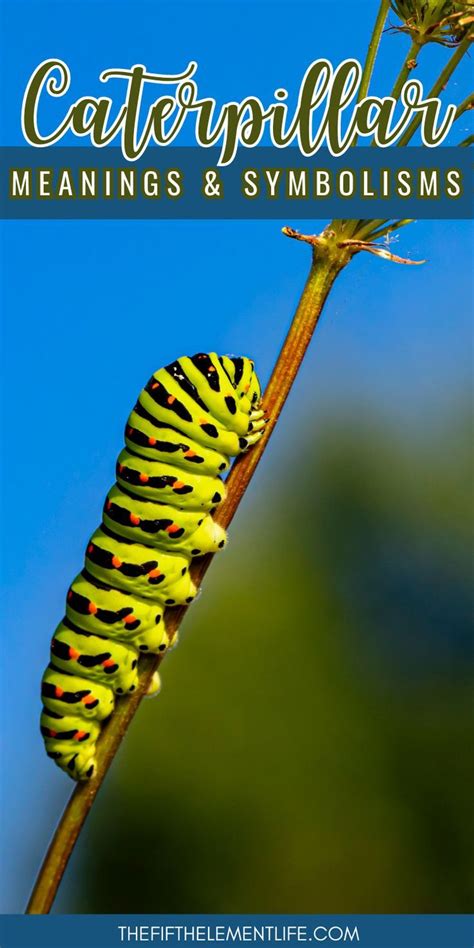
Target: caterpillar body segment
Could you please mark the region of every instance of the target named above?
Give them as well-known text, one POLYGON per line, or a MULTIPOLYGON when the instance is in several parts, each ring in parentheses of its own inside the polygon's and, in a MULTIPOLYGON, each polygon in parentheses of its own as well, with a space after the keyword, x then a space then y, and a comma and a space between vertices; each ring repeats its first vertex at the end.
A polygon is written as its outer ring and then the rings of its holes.
POLYGON ((192 403, 191 397, 180 393, 177 384, 166 380, 166 388, 164 382, 160 381, 162 369, 158 374, 152 378, 140 396, 140 403, 151 417, 157 421, 165 423, 169 426, 175 426, 179 424, 179 429, 183 435, 198 444, 228 456, 232 456, 239 453, 239 435, 234 431, 225 429, 217 419, 213 419, 209 412, 204 412, 201 408, 194 417, 191 413, 192 403), (156 398, 161 397, 160 393, 164 393, 165 397, 163 401, 157 402, 156 398))
POLYGON ((74 779, 78 781, 86 781, 93 775, 95 768, 95 744, 88 745, 80 751, 75 751, 65 742, 50 741, 45 738, 45 746, 47 755, 52 759, 67 773, 74 779))
POLYGON ((165 423, 160 424, 144 410, 139 399, 130 415, 125 428, 125 444, 130 451, 152 460, 159 460, 191 473, 197 472, 217 477, 227 471, 230 465, 229 457, 214 449, 207 448, 190 438, 185 438, 181 432, 165 423))
POLYGON ((210 515, 200 511, 178 510, 172 506, 139 498, 115 484, 107 495, 103 513, 104 524, 112 531, 118 532, 121 536, 132 540, 136 538, 139 542, 167 551, 189 551, 190 536, 199 535, 199 547, 201 553, 214 553, 225 544, 225 532, 215 523, 210 515))
POLYGON ((81 780, 86 779, 92 775, 95 759, 95 750, 96 742, 100 733, 100 724, 97 718, 72 711, 66 709, 64 714, 44 706, 40 721, 40 729, 44 739, 47 753, 51 758, 60 763, 74 779, 81 780))
POLYGON ((87 573, 104 583, 108 584, 142 598, 158 601, 166 605, 178 605, 190 603, 195 597, 197 590, 189 574, 190 555, 164 552, 124 538, 118 539, 99 528, 92 536, 86 548, 85 562, 87 573))
POLYGON ((92 719, 85 722, 84 718, 69 714, 63 715, 45 710, 42 714, 40 720, 41 733, 46 741, 54 741, 58 744, 66 745, 70 750, 72 742, 76 742, 75 746, 87 743, 94 745, 100 733, 100 724, 92 719))
POLYGON ((226 491, 221 479, 197 472, 177 472, 173 465, 141 457, 124 449, 118 457, 116 474, 118 485, 141 498, 172 505, 178 509, 185 510, 210 511, 224 499, 226 491))
POLYGON ((137 683, 138 650, 132 646, 121 642, 113 642, 109 639, 70 627, 66 619, 57 627, 51 642, 51 665, 61 671, 84 677, 91 681, 110 685, 117 695, 135 691, 137 683))
POLYGON ((93 633, 126 642, 132 642, 139 648, 144 644, 148 650, 156 653, 163 644, 166 648, 167 638, 163 620, 164 605, 156 603, 149 599, 141 599, 126 592, 89 579, 85 571, 75 578, 67 594, 66 603, 66 616, 74 626, 93 633))
MULTIPOLYGON (((116 482, 109 491, 104 504, 103 521, 86 546, 84 569, 72 582, 66 597, 66 614, 52 637, 50 662, 44 674, 41 689, 43 708, 40 726, 48 755, 75 780, 88 780, 94 772, 97 741, 102 723, 114 710, 115 696, 131 694, 138 685, 138 661, 140 653, 162 654, 177 642, 177 632, 167 634, 164 612, 167 607, 191 603, 198 591, 188 572, 193 557, 222 550, 227 540, 225 530, 211 516, 227 493, 221 475, 230 467, 230 459, 248 449, 262 436, 265 422, 260 404, 260 387, 251 359, 200 353, 190 357, 184 356, 154 374, 140 394, 125 428, 125 447, 117 458, 116 482)), ((151 696, 159 692, 160 678, 155 672, 147 693, 151 696)))
POLYGON ((113 689, 109 686, 86 681, 81 677, 59 672, 56 668, 48 666, 43 676, 41 694, 44 708, 59 715, 76 714, 85 719, 93 718, 99 721, 106 719, 113 712, 115 703, 113 689))

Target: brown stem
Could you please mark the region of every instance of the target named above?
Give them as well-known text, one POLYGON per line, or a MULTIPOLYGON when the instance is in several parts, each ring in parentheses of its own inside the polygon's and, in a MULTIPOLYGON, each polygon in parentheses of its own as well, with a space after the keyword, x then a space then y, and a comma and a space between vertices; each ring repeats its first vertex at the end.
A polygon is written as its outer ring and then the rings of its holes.
MULTIPOLYGON (((259 462, 298 372, 329 292, 337 276, 350 260, 352 254, 349 250, 338 247, 333 237, 311 238, 313 258, 311 269, 292 323, 263 397, 263 404, 269 419, 264 435, 255 447, 235 462, 227 480, 227 497, 216 513, 216 520, 225 527, 229 525, 259 462)), ((46 914, 50 910, 67 864, 90 809, 126 732, 146 692, 152 676, 160 665, 161 656, 144 656, 140 658, 138 688, 132 696, 118 700, 116 710, 104 727, 98 745, 96 773, 90 781, 76 786, 60 820, 38 875, 26 912, 30 914, 46 914)), ((188 608, 168 609, 165 617, 168 631, 174 632, 179 626, 188 608)), ((207 556, 194 564, 191 572, 193 580, 199 585, 213 557, 207 556)))

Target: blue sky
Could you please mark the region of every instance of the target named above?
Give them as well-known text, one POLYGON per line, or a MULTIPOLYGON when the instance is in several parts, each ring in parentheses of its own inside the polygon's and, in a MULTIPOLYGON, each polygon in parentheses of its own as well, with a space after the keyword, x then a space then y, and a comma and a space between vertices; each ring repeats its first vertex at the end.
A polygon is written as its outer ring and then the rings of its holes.
MULTIPOLYGON (((85 541, 99 519, 103 494, 113 478, 114 459, 120 448, 124 421, 138 391, 154 369, 182 353, 205 349, 251 354, 266 381, 301 290, 309 261, 307 248, 280 236, 281 225, 301 226, 298 220, 245 222, 10 222, 2 227, 3 291, 3 449, 7 467, 3 491, 8 543, 4 559, 4 685, 15 701, 4 704, 3 805, 8 815, 2 822, 9 867, 2 889, 4 911, 22 911, 38 859, 71 786, 45 757, 38 731, 38 691, 52 629, 62 613, 65 588, 79 567, 85 541)), ((424 268, 402 268, 362 254, 340 278, 293 395, 253 488, 255 504, 272 478, 272 459, 283 457, 309 418, 316 428, 335 413, 354 409, 394 421, 408 441, 429 426, 467 390, 471 371, 472 278, 470 274, 471 223, 421 221, 403 231, 396 246, 400 252, 429 261, 424 268)), ((310 61, 323 55, 336 62, 347 57, 363 57, 377 4, 371 0, 360 2, 193 3, 19 2, 3 5, 5 31, 2 54, 3 144, 21 144, 20 103, 29 74, 42 59, 52 56, 66 60, 72 71, 74 96, 99 90, 98 75, 103 68, 142 62, 152 70, 178 71, 191 59, 198 59, 201 90, 224 101, 254 93, 266 100, 281 83, 294 91, 310 61)), ((375 89, 388 93, 407 44, 402 36, 385 36, 383 61, 376 71, 375 89)), ((447 53, 439 48, 428 51, 422 77, 429 83, 447 53)), ((464 67, 449 88, 455 102, 469 92, 469 69, 464 67)), ((327 222, 314 221, 314 231, 327 222)))

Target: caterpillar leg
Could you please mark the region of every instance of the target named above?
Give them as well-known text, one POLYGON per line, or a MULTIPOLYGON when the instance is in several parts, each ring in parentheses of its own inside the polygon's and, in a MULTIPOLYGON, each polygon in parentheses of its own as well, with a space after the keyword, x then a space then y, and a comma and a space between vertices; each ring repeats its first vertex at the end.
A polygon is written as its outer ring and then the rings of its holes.
POLYGON ((227 542, 227 535, 225 530, 217 523, 211 517, 207 517, 192 535, 192 549, 190 550, 192 557, 209 553, 215 553, 224 548, 227 542))
POLYGON ((158 672, 156 671, 153 675, 149 686, 146 693, 146 697, 154 697, 160 692, 161 688, 161 680, 158 672))

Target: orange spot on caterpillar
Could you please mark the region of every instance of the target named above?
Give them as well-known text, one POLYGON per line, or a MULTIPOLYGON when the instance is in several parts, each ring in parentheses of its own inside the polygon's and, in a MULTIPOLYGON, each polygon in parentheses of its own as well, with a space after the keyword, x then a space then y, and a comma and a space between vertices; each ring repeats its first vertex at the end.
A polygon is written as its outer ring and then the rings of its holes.
POLYGON ((115 568, 119 568, 122 564, 122 562, 118 557, 114 555, 112 558, 112 564, 115 568))
POLYGON ((191 458, 196 456, 196 452, 195 452, 192 450, 187 450, 189 451, 185 452, 183 456, 186 457, 191 458))
POLYGON ((49 736, 49 737, 54 738, 57 736, 57 731, 50 729, 48 730, 49 736))
POLYGON ((87 695, 81 698, 81 702, 86 706, 95 702, 96 699, 95 699, 93 695, 87 695))
POLYGON ((89 546, 87 548, 87 553, 89 553, 89 554, 93 552, 94 548, 93 544, 89 544, 89 546))
POLYGON ((154 446, 156 443, 156 439, 153 437, 149 437, 148 439, 148 443, 150 446, 154 446))
POLYGON ((158 569, 152 569, 148 574, 148 576, 152 578, 156 578, 160 576, 161 575, 161 571, 158 569))
POLYGON ((121 464, 119 464, 118 467, 118 472, 121 473, 123 472, 124 466, 121 464))
POLYGON ((176 396, 170 395, 169 395, 167 399, 167 403, 170 405, 172 405, 176 399, 176 396))
POLYGON ((182 481, 178 480, 173 484, 173 489, 180 489, 184 487, 185 485, 186 484, 182 481))
POLYGON ((160 383, 155 381, 151 386, 151 389, 154 390, 159 387, 160 383))
POLYGON ((109 659, 107 659, 102 662, 102 666, 105 668, 113 666, 115 663, 113 659, 111 658, 109 659))
POLYGON ((127 432, 128 435, 132 435, 134 430, 132 427, 128 427, 127 432))
POLYGON ((123 620, 125 624, 128 624, 136 622, 136 616, 132 614, 127 616, 123 620))
POLYGON ((96 614, 98 610, 98 608, 96 604, 91 601, 88 606, 88 612, 91 614, 96 614))
POLYGON ((211 372, 215 372, 216 370, 216 368, 212 365, 210 365, 208 371, 211 372))
POLYGON ((80 654, 80 652, 73 647, 71 647, 73 646, 69 647, 69 657, 71 660, 75 660, 79 658, 80 654))
POLYGON ((129 518, 132 524, 137 525, 140 523, 140 517, 132 512, 131 512, 129 516, 129 518))
POLYGON ((68 601, 69 600, 72 598, 73 594, 73 592, 71 588, 68 592, 67 597, 68 601))
POLYGON ((57 698, 61 698, 64 693, 64 691, 60 686, 56 686, 55 689, 55 697, 57 698))
POLYGON ((149 477, 146 473, 142 472, 139 476, 139 480, 143 483, 144 483, 148 482, 149 478, 149 477))
POLYGON ((208 423, 207 419, 203 418, 199 419, 199 424, 202 426, 207 424, 208 423))
POLYGON ((82 739, 86 736, 87 732, 79 730, 75 732, 74 739, 78 741, 82 739))
POLYGON ((171 525, 166 528, 166 532, 170 535, 180 530, 181 529, 179 525, 175 523, 172 523, 171 525))
POLYGON ((112 505, 111 501, 109 500, 107 500, 106 505, 106 510, 110 510, 112 505))

